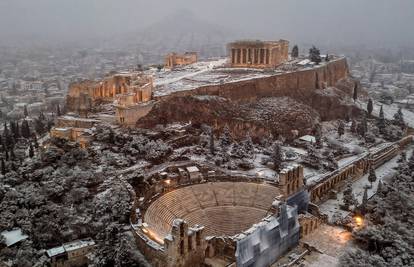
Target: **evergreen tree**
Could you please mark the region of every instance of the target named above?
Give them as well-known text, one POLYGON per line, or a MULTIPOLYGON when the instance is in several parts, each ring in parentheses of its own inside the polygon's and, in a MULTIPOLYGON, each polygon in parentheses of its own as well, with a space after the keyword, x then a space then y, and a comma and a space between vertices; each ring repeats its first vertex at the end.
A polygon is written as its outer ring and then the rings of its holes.
POLYGON ((358 85, 359 84, 355 83, 353 93, 353 97, 354 103, 358 98, 358 85))
POLYGON ((45 117, 43 113, 44 112, 40 112, 38 119, 42 121, 46 120, 45 119, 45 117))
POLYGON ((27 139, 30 138, 31 134, 30 135, 30 130, 29 125, 27 120, 23 120, 21 128, 21 135, 25 138, 27 139))
POLYGON ((220 147, 224 148, 230 145, 233 141, 228 125, 226 124, 223 130, 223 132, 219 139, 220 147))
POLYGON ((381 195, 383 191, 383 185, 381 180, 379 180, 376 193, 381 195))
POLYGON ((360 207, 363 214, 367 213, 366 212, 366 208, 368 203, 368 187, 366 186, 365 185, 364 192, 361 205, 360 207))
POLYGON ((14 121, 10 121, 9 124, 11 133, 14 137, 16 130, 16 129, 14 121))
POLYGON ((328 62, 330 61, 330 57, 329 54, 326 54, 325 61, 328 62))
POLYGON ((371 184, 371 189, 372 187, 372 183, 374 183, 377 179, 377 177, 375 171, 373 167, 371 167, 369 173, 368 180, 371 184))
POLYGON ((16 158, 14 151, 14 147, 13 146, 10 150, 10 156, 11 160, 15 160, 16 158))
POLYGON ((252 139, 249 133, 247 133, 245 138, 243 142, 243 144, 244 150, 250 154, 253 153, 254 147, 252 140, 252 139))
POLYGON ((209 135, 209 145, 210 153, 213 155, 215 155, 215 151, 214 136, 214 132, 212 128, 210 128, 209 135))
POLYGON ((280 144, 277 142, 275 142, 272 148, 271 158, 273 163, 274 169, 274 170, 278 171, 282 168, 281 167, 283 161, 282 156, 282 152, 280 144))
POLYGON ((43 135, 41 134, 45 133, 45 126, 42 120, 38 119, 35 119, 35 130, 38 135, 43 135))
POLYGON ((29 157, 32 158, 33 158, 34 154, 34 150, 32 145, 30 142, 29 149, 29 157))
POLYGON ((7 124, 5 121, 4 124, 3 136, 7 136, 9 133, 8 129, 7 124))
POLYGON ((37 137, 34 133, 33 138, 34 147, 37 148, 35 149, 39 148, 39 144, 37 138, 37 137))
POLYGON ((61 113, 60 106, 61 105, 57 104, 57 109, 56 107, 57 111, 57 116, 61 116, 61 113))
POLYGON ((383 106, 381 105, 379 116, 378 123, 377 125, 379 129, 379 132, 382 134, 386 133, 385 132, 386 125, 385 118, 383 110, 383 106))
POLYGON ((315 129, 315 136, 316 146, 319 148, 321 148, 323 144, 322 141, 322 131, 321 126, 318 122, 318 124, 316 124, 315 129))
POLYGON ((4 159, 2 157, 1 162, 1 169, 2 175, 4 175, 8 172, 7 171, 4 159))
POLYGON ((373 109, 373 102, 371 98, 368 100, 367 109, 368 115, 371 116, 373 109))
POLYGON ((401 107, 400 107, 396 113, 394 115, 394 123, 403 128, 405 127, 405 123, 401 107))
POLYGON ((358 204, 353 193, 352 184, 353 183, 348 183, 346 188, 345 189, 343 193, 343 198, 342 200, 344 204, 345 209, 348 210, 349 210, 350 206, 358 204))
POLYGON ((413 172, 414 172, 414 151, 409 159, 408 164, 409 169, 413 172))
POLYGON ((27 118, 28 117, 28 113, 27 106, 24 106, 24 117, 27 118))
POLYGON ((351 125, 351 129, 350 129, 352 133, 355 133, 353 134, 357 133, 357 123, 353 118, 351 125))
POLYGON ((294 45, 292 49, 291 55, 293 58, 297 58, 299 55, 299 50, 297 45, 294 45))
POLYGON ((15 125, 15 139, 17 139, 21 137, 19 124, 18 120, 15 125))
POLYGON ((314 46, 311 48, 310 48, 309 52, 309 56, 310 60, 318 65, 321 61, 320 52, 320 50, 314 46))
POLYGON ((344 121, 340 121, 338 127, 338 135, 340 138, 343 134, 344 136, 345 130, 345 126, 343 122, 344 121))
POLYGON ((5 151, 5 157, 6 161, 9 161, 9 154, 7 148, 5 151))
POLYGON ((109 130, 108 142, 111 144, 115 144, 115 135, 112 129, 109 130))

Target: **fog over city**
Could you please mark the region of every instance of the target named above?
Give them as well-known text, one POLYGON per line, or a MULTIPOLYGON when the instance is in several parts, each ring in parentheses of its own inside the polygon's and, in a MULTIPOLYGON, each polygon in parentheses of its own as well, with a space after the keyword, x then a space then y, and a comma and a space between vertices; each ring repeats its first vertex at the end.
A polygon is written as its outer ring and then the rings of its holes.
MULTIPOLYGON (((216 28, 235 38, 287 39, 299 43, 317 43, 323 45, 372 45, 380 47, 412 46, 414 42, 414 34, 412 34, 412 16, 414 9, 414 2, 409 0, 368 0, 364 1, 354 0, 318 0, 310 1, 292 0, 288 1, 272 0, 251 1, 247 0, 212 0, 208 1, 180 0, 169 1, 161 0, 150 1, 138 0, 12 0, 1 0, 0 5, 0 44, 16 44, 21 45, 33 43, 73 43, 81 45, 95 43, 99 40, 127 40, 138 35, 152 25, 169 21, 168 28, 176 28, 177 32, 186 31, 198 31, 193 24, 193 20, 205 22, 211 28, 216 28), (187 21, 189 25, 184 29, 187 21)), ((202 35, 205 28, 201 28, 198 34, 202 35)))
POLYGON ((77 267, 222 267, 226 266, 361 267, 414 266, 414 0, 35 0, 0 0, 0 267, 77 267))

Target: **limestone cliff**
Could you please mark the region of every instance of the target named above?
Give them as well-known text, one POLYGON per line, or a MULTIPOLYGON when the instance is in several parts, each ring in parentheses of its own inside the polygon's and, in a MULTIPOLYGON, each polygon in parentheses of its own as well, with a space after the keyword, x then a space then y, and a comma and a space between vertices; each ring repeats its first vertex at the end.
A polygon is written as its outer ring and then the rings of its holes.
POLYGON ((318 113, 311 108, 287 97, 273 98, 263 98, 257 101, 245 103, 237 103, 221 97, 211 96, 190 96, 188 97, 175 97, 159 101, 153 108, 147 116, 138 120, 136 127, 151 128, 158 124, 165 124, 175 122, 186 122, 190 121, 195 124, 207 124, 212 126, 220 131, 226 125, 228 125, 235 138, 244 138, 248 132, 256 140, 269 135, 277 136, 280 134, 288 137, 292 135, 291 130, 298 130, 301 135, 310 132, 319 118, 318 113))

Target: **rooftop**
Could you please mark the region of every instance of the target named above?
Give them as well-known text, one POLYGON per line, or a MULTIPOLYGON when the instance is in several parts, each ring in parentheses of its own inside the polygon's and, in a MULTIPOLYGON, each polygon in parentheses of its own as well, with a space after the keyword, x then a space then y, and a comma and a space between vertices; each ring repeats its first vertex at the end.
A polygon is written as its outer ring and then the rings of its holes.
POLYGON ((1 234, 5 239, 5 243, 8 247, 13 245, 28 238, 28 236, 24 234, 20 228, 19 228, 9 231, 5 231, 1 232, 1 234))

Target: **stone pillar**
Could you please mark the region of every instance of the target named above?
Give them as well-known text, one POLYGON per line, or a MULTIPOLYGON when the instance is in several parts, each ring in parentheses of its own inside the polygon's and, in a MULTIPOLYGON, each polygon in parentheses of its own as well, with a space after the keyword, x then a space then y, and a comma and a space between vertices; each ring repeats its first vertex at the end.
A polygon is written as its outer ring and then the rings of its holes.
POLYGON ((269 51, 270 53, 269 49, 266 49, 266 64, 269 64, 269 51))

